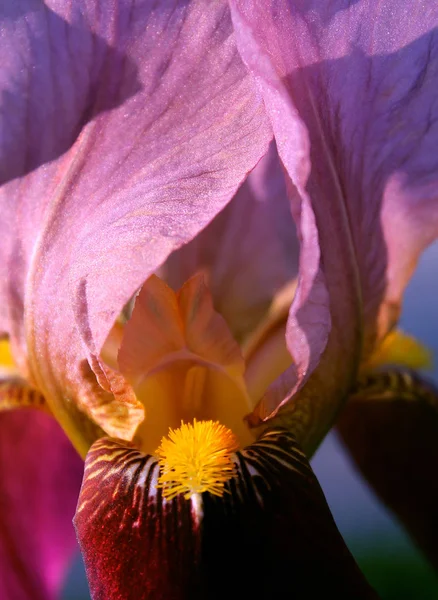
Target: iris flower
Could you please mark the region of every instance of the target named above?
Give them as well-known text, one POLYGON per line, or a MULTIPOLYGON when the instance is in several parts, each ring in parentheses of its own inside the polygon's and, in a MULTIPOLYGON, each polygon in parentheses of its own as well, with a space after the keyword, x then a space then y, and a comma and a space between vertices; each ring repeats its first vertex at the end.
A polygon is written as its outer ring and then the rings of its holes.
POLYGON ((437 392, 415 372, 381 368, 386 363, 419 368, 426 362, 422 347, 396 329, 403 291, 422 251, 438 235, 438 103, 438 3, 409 0, 271 0, 1 0, 1 145, 0 332, 3 336, 0 399, 0 596, 7 600, 54 599, 74 545, 72 514, 84 559, 93 600, 247 597, 315 597, 322 593, 341 598, 376 598, 341 539, 308 461, 337 418, 343 439, 366 477, 434 563, 438 563, 436 522, 437 392), (83 464, 58 425, 86 461, 81 492, 79 488, 83 464))

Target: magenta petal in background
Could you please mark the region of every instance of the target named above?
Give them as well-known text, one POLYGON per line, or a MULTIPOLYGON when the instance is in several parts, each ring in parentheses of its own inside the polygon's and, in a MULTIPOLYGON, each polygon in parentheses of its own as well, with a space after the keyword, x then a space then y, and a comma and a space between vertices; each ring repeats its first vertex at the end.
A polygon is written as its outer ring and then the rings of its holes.
MULTIPOLYGON (((436 2, 423 7, 415 1, 302 2, 267 2, 236 0, 231 3, 239 48, 262 92, 273 126, 280 155, 292 180, 292 195, 301 198, 301 229, 303 240, 300 287, 290 316, 288 336, 300 379, 308 376, 325 344, 325 336, 313 336, 315 329, 328 326, 327 306, 301 291, 315 272, 306 273, 305 253, 320 245, 323 275, 329 295, 332 330, 321 366, 303 393, 312 400, 309 411, 328 427, 347 389, 359 358, 371 350, 377 336, 382 335, 398 316, 400 295, 421 251, 438 233, 437 175, 438 156, 435 150, 438 137, 436 91, 437 83, 436 2), (302 220, 310 206, 314 213, 316 228, 302 220), (365 337, 362 346, 360 334, 363 325, 365 337), (320 409, 327 412, 322 420, 320 409)), ((266 397, 262 413, 275 406, 280 397, 278 386, 266 397)), ((286 377, 282 382, 285 391, 288 381, 286 377)), ((316 444, 322 430, 314 435, 316 444)))
POLYGON ((77 548, 72 523, 82 478, 83 463, 53 418, 45 414, 28 408, 9 412, 0 413, 0 597, 4 600, 51 600, 56 598, 70 559, 77 548))
MULTIPOLYGON (((64 112, 67 124, 74 122, 68 144, 57 117, 48 130, 51 151, 30 161, 32 166, 53 156, 55 160, 6 185, 1 192, 2 220, 2 277, 9 284, 0 291, 1 301, 11 309, 1 316, 1 326, 11 333, 15 348, 21 349, 21 368, 26 370, 22 306, 26 306, 26 341, 29 347, 29 375, 45 394, 57 416, 68 429, 76 419, 63 404, 65 394, 87 406, 84 378, 88 377, 87 357, 93 365, 114 319, 130 296, 173 250, 196 235, 232 197, 243 179, 267 150, 271 135, 261 99, 237 52, 227 3, 206 1, 142 3, 126 0, 64 2, 52 0, 40 21, 35 16, 39 3, 20 4, 23 14, 15 14, 5 48, 22 57, 21 76, 35 84, 28 88, 27 103, 13 122, 24 124, 42 102, 51 105, 47 119, 64 112), (52 92, 61 71, 64 88, 89 101, 77 104, 66 94, 61 112, 52 92), (72 147, 58 159, 55 155, 67 147, 75 133, 79 134, 72 147)), ((22 89, 14 79, 15 61, 9 57, 10 69, 7 93, 20 95, 22 89)), ((31 156, 37 149, 32 143, 21 150, 31 156)))

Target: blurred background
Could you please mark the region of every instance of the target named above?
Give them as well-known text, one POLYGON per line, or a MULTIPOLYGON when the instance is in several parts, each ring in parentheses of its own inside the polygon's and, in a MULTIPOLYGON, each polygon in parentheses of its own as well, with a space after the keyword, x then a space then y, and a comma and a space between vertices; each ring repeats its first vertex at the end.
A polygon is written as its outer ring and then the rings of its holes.
MULTIPOLYGON (((438 596, 438 579, 394 519, 378 501, 347 459, 339 442, 334 434, 330 434, 320 448, 312 462, 313 467, 323 489, 340 531, 362 570, 383 600, 436 600, 438 596)), ((438 243, 434 243, 424 254, 417 270, 405 294, 401 325, 403 330, 414 335, 432 350, 436 358, 434 370, 429 376, 438 383, 438 243)), ((79 555, 68 576, 62 600, 90 600, 82 564, 79 555)))

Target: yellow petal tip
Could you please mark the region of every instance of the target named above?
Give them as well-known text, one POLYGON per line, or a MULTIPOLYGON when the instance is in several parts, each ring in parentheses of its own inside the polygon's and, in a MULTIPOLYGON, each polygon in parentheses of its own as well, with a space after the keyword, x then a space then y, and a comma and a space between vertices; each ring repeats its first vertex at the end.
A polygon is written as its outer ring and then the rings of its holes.
POLYGON ((396 365, 413 369, 431 369, 433 366, 433 359, 431 351, 412 336, 409 335, 400 330, 395 330, 388 334, 370 360, 366 365, 366 371, 389 364, 396 365))

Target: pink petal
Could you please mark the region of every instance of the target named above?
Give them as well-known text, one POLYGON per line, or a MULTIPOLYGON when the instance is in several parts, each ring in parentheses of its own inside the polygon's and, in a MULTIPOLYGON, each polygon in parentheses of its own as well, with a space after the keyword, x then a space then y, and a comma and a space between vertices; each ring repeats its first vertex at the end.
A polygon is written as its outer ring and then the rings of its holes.
POLYGON ((22 409, 0 414, 0 597, 4 600, 50 600, 57 597, 69 561, 77 547, 72 522, 81 483, 83 463, 53 418, 41 412, 30 409, 22 409))
POLYGON ((275 294, 297 275, 298 265, 298 242, 288 200, 284 175, 274 143, 269 152, 256 166, 229 205, 194 240, 171 255, 162 270, 163 275, 176 290, 199 269, 203 272, 214 299, 215 307, 225 318, 237 339, 241 340, 254 329, 265 315, 275 294))
POLYGON ((279 152, 292 181, 292 196, 301 211, 302 254, 299 289, 289 319, 288 340, 298 371, 289 373, 273 388, 257 411, 259 419, 273 414, 294 393, 307 378, 325 350, 319 369, 300 396, 294 399, 293 409, 301 421, 316 425, 307 440, 309 426, 297 432, 306 449, 312 450, 331 423, 353 379, 359 359, 372 350, 376 337, 384 334, 397 318, 401 293, 421 250, 438 234, 438 205, 436 201, 437 165, 436 145, 438 136, 436 92, 436 46, 433 29, 438 10, 434 4, 424 8, 414 1, 402 2, 298 2, 292 4, 284 0, 273 3, 233 0, 233 16, 240 52, 257 81, 273 125, 279 152), (321 288, 314 289, 319 250, 321 254, 321 288), (333 330, 327 342, 330 318, 333 330), (364 326, 365 340, 361 343, 361 330, 364 326))
MULTIPOLYGON (((130 437, 143 416, 119 375, 110 374, 97 357, 114 320, 126 302, 170 252, 195 236, 233 196, 238 186, 266 150, 271 134, 261 100, 236 50, 227 3, 198 0, 139 3, 128 0, 84 0, 71 4, 53 0, 44 6, 20 4, 23 13, 7 23, 6 47, 22 60, 20 75, 15 78, 17 60, 9 58, 8 93, 19 96, 29 81, 27 103, 13 120, 25 129, 28 113, 38 119, 40 103, 50 106, 40 119, 51 122, 47 134, 56 138, 49 144, 51 152, 39 155, 35 144, 41 128, 20 147, 22 152, 34 157, 31 166, 57 156, 80 134, 64 155, 3 187, 1 205, 6 217, 1 246, 1 300, 8 308, 0 323, 10 333, 23 371, 29 353, 28 374, 45 395, 67 430, 74 429, 76 418, 62 398, 70 397, 104 427, 106 409, 120 418, 112 423, 112 435, 120 425, 120 435, 130 437), (88 359, 107 393, 100 392, 87 363, 88 359), (23 305, 27 316, 23 331, 23 305), (61 96, 55 93, 60 80, 61 96)), ((84 452, 90 442, 79 437, 75 442, 84 452)))

